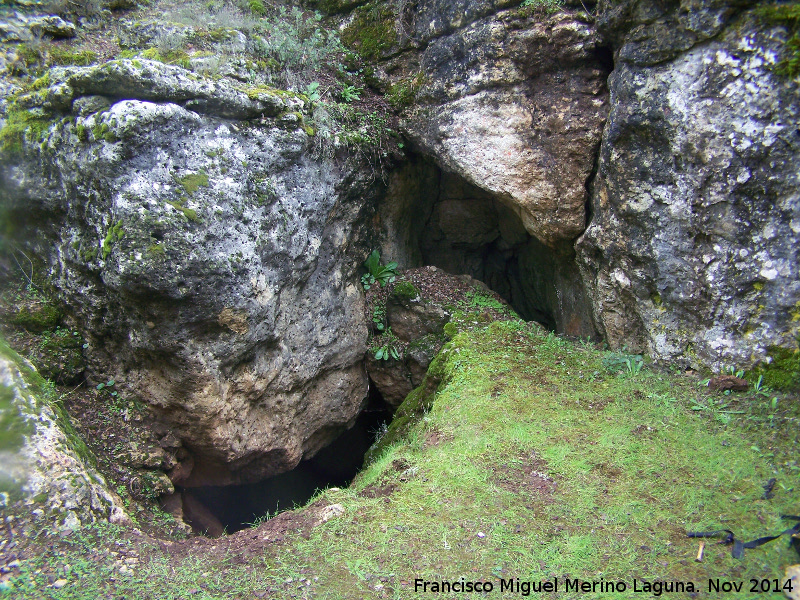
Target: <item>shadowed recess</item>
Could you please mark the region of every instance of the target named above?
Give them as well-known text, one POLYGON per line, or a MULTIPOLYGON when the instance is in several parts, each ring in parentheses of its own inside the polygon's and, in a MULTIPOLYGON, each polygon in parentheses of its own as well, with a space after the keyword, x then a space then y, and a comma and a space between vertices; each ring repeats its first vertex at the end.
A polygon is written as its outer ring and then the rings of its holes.
POLYGON ((215 537, 243 529, 278 513, 305 504, 319 490, 331 487, 346 487, 362 467, 365 453, 391 420, 391 413, 376 388, 371 385, 367 406, 360 414, 352 428, 344 432, 332 443, 318 452, 313 458, 303 461, 293 470, 254 484, 225 486, 209 486, 180 489, 184 521, 191 525, 194 531, 215 537))

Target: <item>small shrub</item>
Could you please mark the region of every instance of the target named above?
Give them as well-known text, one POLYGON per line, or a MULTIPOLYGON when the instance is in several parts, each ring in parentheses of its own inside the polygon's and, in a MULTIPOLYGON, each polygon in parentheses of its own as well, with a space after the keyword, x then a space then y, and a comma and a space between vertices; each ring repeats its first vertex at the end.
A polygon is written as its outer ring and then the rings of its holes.
POLYGON ((337 34, 331 31, 326 31, 320 24, 322 18, 319 13, 305 13, 295 6, 288 12, 285 7, 280 7, 278 15, 272 19, 264 19, 261 24, 265 35, 257 39, 253 46, 254 55, 275 66, 273 76, 277 84, 297 88, 310 81, 325 66, 331 66, 337 62, 344 49, 337 34))

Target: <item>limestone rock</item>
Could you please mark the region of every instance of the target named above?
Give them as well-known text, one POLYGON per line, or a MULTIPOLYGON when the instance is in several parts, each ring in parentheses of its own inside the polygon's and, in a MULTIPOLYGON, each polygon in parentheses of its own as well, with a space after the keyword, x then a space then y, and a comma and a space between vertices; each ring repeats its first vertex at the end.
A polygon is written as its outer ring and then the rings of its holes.
POLYGON ((424 0, 398 15, 395 31, 398 45, 380 57, 375 75, 402 110, 400 123, 414 153, 425 158, 408 166, 391 181, 381 221, 385 231, 384 251, 404 268, 432 264, 454 273, 464 273, 486 282, 512 304, 524 318, 535 320, 568 335, 597 337, 583 283, 577 268, 573 244, 587 225, 587 184, 592 175, 609 104, 606 83, 611 57, 590 20, 578 10, 567 9, 552 15, 507 1, 447 2, 424 0), (408 225, 404 214, 416 215, 408 225))
POLYGON ((71 38, 76 36, 76 27, 73 23, 66 21, 60 17, 52 15, 42 16, 31 19, 28 23, 28 27, 35 36, 47 35, 56 38, 71 38))
POLYGON ((182 486, 253 482, 289 470, 313 455, 353 423, 367 394, 367 380, 363 365, 367 334, 363 316, 363 293, 355 284, 363 257, 357 243, 363 207, 374 192, 370 168, 360 163, 315 159, 300 114, 292 125, 281 122, 278 114, 304 110, 303 100, 267 89, 240 89, 229 83, 202 78, 180 68, 153 62, 123 60, 93 67, 52 69, 50 87, 17 101, 48 121, 40 139, 25 135, 0 168, 5 205, 19 225, 20 244, 38 244, 36 255, 50 257, 54 285, 84 331, 89 376, 116 379, 120 394, 141 399, 177 440, 162 441, 185 452, 170 474, 182 486))
POLYGON ((55 529, 72 529, 99 519, 114 522, 128 522, 129 518, 110 492, 104 479, 91 464, 93 457, 84 443, 77 435, 63 410, 37 396, 35 381, 41 377, 22 359, 5 352, 0 361, 0 506, 6 506, 19 501, 31 506, 37 506, 40 516, 50 521, 55 529))
MULTIPOLYGON (((561 13, 547 17, 526 15, 524 10, 514 9, 485 16, 431 40, 413 64, 390 63, 392 70, 408 73, 417 66, 426 79, 413 106, 406 111, 402 126, 418 148, 446 169, 487 191, 518 214, 528 232, 550 247, 579 236, 585 227, 586 182, 591 173, 607 109, 604 64, 597 58, 599 41, 591 26, 576 15, 561 13)), ((423 30, 426 18, 438 24, 440 15, 429 2, 418 18, 417 27, 423 30)))
POLYGON ((124 59, 86 68, 66 67, 52 70, 51 77, 56 84, 51 87, 46 100, 57 109, 67 109, 75 99, 88 96, 106 96, 114 99, 131 98, 179 105, 195 113, 206 114, 233 119, 251 119, 259 117, 273 117, 285 111, 302 109, 305 103, 295 95, 283 94, 268 88, 249 88, 238 89, 226 82, 201 77, 180 67, 150 60, 124 59))
POLYGON ((798 119, 798 83, 781 78, 775 71, 786 33, 781 27, 767 27, 749 11, 730 17, 748 3, 718 2, 690 11, 692 20, 703 24, 701 37, 719 34, 698 45, 687 32, 689 14, 639 1, 626 29, 615 27, 619 61, 609 80, 614 104, 605 130, 593 196, 593 221, 577 245, 584 279, 590 291, 596 322, 612 347, 628 346, 634 352, 647 352, 659 359, 699 365, 746 367, 769 357, 771 347, 796 348, 797 312, 800 305, 800 265, 797 240, 800 233, 800 197, 797 193, 800 169, 800 138, 795 130, 798 119), (667 12, 650 21, 646 7, 667 12))

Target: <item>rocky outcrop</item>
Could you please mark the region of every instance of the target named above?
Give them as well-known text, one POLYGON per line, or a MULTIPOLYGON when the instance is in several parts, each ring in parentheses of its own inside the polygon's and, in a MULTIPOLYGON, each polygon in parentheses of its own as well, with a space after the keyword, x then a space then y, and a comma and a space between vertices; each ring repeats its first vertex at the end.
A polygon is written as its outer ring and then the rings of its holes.
POLYGON ((475 2, 445 3, 429 0, 394 15, 387 8, 356 8, 345 30, 357 48, 370 47, 368 34, 384 27, 393 34, 383 38, 395 42, 377 47, 376 78, 401 110, 401 129, 424 160, 394 178, 381 216, 385 232, 384 252, 403 266, 436 265, 451 272, 469 274, 498 290, 525 318, 536 319, 566 334, 587 336, 596 333, 574 258, 573 242, 586 228, 588 188, 609 104, 605 81, 610 67, 608 55, 588 16, 575 9, 552 14, 513 2, 475 2), (407 225, 398 206, 420 217, 407 225), (368 27, 368 15, 377 20, 368 27))
POLYGON ((55 530, 74 529, 83 524, 104 520, 118 523, 129 522, 129 518, 108 488, 105 481, 92 464, 93 457, 74 430, 66 413, 56 404, 50 405, 41 397, 43 380, 30 365, 7 349, 4 341, 0 340, 0 429, 0 509, 20 505, 35 518, 50 524, 55 530))
POLYGON ((367 332, 363 317, 363 294, 354 284, 362 256, 351 257, 355 225, 371 192, 369 172, 344 161, 319 160, 310 155, 303 98, 267 88, 247 88, 202 78, 180 68, 144 60, 123 60, 95 67, 54 69, 38 88, 8 104, 8 123, 24 117, 27 128, 7 128, 3 141, 7 159, 2 169, 3 202, 21 229, 36 227, 40 237, 28 249, 53 261, 53 280, 85 333, 88 371, 100 378, 114 378, 120 391, 140 397, 172 432, 182 449, 181 462, 171 472, 173 483, 184 486, 252 482, 292 468, 304 457, 310 457, 354 421, 367 394, 367 381, 363 366, 367 332))
POLYGON ((586 182, 591 174, 607 107, 604 66, 598 56, 599 40, 590 24, 574 14, 563 13, 547 16, 517 8, 488 16, 440 37, 429 39, 430 24, 420 16, 414 30, 427 44, 413 65, 421 70, 426 83, 420 89, 413 108, 407 112, 402 127, 423 153, 434 157, 445 170, 452 171, 487 192, 518 214, 527 232, 549 247, 573 240, 586 228, 586 182))
POLYGON ((593 195, 593 220, 578 244, 578 255, 598 326, 611 345, 649 353, 659 359, 693 365, 742 366, 769 360, 782 348, 795 350, 800 310, 800 277, 797 243, 800 226, 798 106, 798 83, 776 74, 786 36, 786 29, 765 22, 744 8, 754 2, 710 2, 683 12, 676 3, 628 2, 602 7, 600 25, 615 45, 616 67, 610 78, 612 109, 605 130, 593 195))

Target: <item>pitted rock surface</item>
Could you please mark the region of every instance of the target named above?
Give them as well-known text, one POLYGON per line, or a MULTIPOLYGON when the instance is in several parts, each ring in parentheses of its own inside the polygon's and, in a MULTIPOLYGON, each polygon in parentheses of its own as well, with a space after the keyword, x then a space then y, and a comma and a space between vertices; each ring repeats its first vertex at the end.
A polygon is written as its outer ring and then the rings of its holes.
POLYGON ((41 144, 27 139, 20 154, 3 164, 2 177, 6 206, 53 244, 36 250, 52 257, 54 282, 85 331, 89 372, 116 379, 120 393, 134 394, 149 405, 189 452, 173 470, 173 483, 186 486, 251 482, 291 469, 304 457, 310 457, 354 422, 368 391, 363 362, 367 333, 356 267, 364 257, 348 255, 363 204, 352 200, 369 198, 372 182, 369 170, 311 157, 300 116, 291 123, 269 116, 303 109, 302 101, 259 90, 240 91, 228 84, 202 79, 180 68, 146 61, 120 61, 96 67, 56 70, 48 87, 26 100, 53 121, 41 144))
MULTIPOLYGON (((610 79, 613 107, 605 130, 593 200, 594 220, 578 244, 579 258, 592 301, 596 321, 610 345, 648 352, 659 359, 721 368, 767 360, 771 346, 795 348, 800 306, 800 278, 797 243, 800 232, 800 197, 797 192, 800 169, 800 137, 796 133, 798 84, 775 74, 786 33, 783 28, 766 26, 749 11, 728 21, 719 36, 679 53, 685 32, 678 27, 673 52, 667 61, 652 65, 640 55, 649 42, 663 46, 670 39, 662 29, 636 27, 620 40, 620 61, 610 79)), ((709 21, 733 12, 737 3, 716 3, 706 11, 709 21)))

